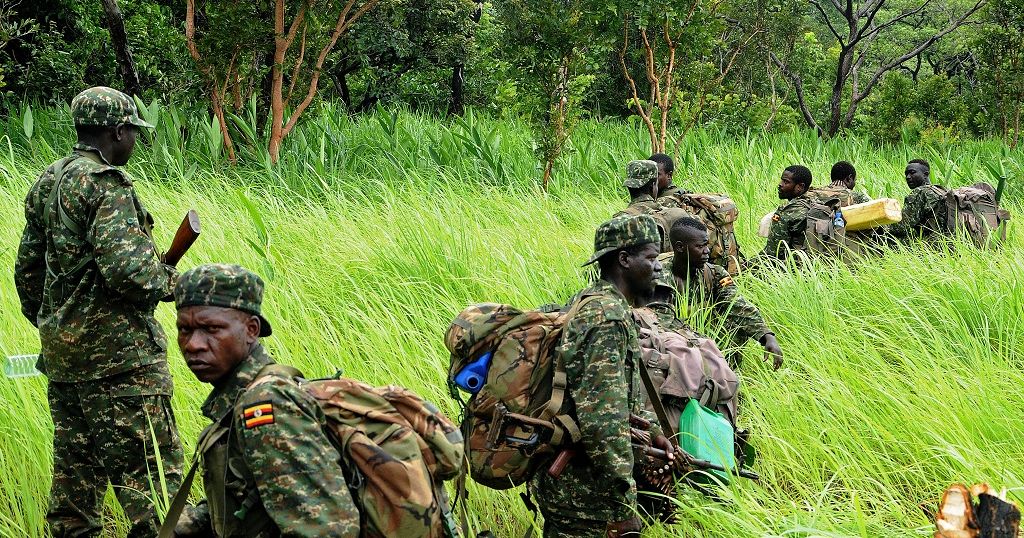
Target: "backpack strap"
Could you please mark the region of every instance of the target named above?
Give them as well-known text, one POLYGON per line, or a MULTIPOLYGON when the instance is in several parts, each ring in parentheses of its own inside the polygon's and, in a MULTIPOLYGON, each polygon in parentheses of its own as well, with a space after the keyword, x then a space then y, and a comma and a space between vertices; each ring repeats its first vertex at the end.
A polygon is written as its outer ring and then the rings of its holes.
POLYGON ((175 528, 187 502, 188 496, 191 491, 197 469, 201 460, 200 456, 230 431, 230 427, 224 425, 233 415, 233 409, 219 420, 208 426, 201 433, 193 457, 193 461, 188 472, 174 496, 158 532, 158 538, 175 538, 175 528))
MULTIPOLYGON (((555 357, 551 396, 539 418, 546 421, 550 421, 561 426, 563 430, 553 429, 551 444, 556 446, 565 441, 572 443, 577 442, 582 436, 578 427, 570 417, 558 414, 563 405, 567 386, 567 373, 560 354, 556 352, 555 357), (563 431, 569 435, 569 440, 563 439, 563 431)), ((588 295, 577 300, 565 315, 563 322, 563 327, 578 314, 582 307, 598 297, 598 295, 588 295)))
MULTIPOLYGON (((44 224, 48 230, 53 230, 55 223, 53 213, 55 209, 61 224, 84 242, 86 241, 84 226, 70 217, 65 210, 62 204, 61 189, 67 166, 79 158, 83 158, 83 154, 75 153, 58 161, 53 168, 54 184, 49 193, 43 207, 42 215, 44 224)), ((74 266, 67 270, 62 269, 60 274, 67 276, 76 274, 89 263, 93 260, 93 255, 89 253, 78 259, 74 266)), ((48 273, 53 277, 60 276, 47 263, 46 268, 48 273)))
POLYGON ((637 361, 639 365, 639 372, 650 402, 654 410, 660 425, 665 435, 671 439, 675 436, 677 429, 673 427, 670 421, 651 378, 648 368, 645 361, 637 361))

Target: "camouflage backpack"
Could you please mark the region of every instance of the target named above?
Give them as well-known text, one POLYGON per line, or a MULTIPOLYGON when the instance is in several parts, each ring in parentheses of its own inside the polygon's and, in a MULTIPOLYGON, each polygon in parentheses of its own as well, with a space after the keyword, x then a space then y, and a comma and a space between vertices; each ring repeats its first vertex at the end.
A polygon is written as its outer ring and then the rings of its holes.
POLYGON ((999 207, 995 197, 995 190, 989 183, 981 182, 973 185, 947 190, 934 185, 932 189, 942 189, 943 195, 933 210, 937 218, 943 219, 940 228, 950 235, 965 234, 977 248, 985 248, 993 231, 997 233, 996 241, 1001 242, 1006 240, 1006 223, 1010 218, 1009 212, 999 207))
POLYGON ((811 189, 807 191, 807 196, 813 200, 826 205, 834 198, 838 200, 839 207, 844 207, 854 205, 855 201, 853 197, 853 193, 848 189, 843 189, 827 187, 820 187, 811 189))
POLYGON ((841 204, 840 199, 836 197, 810 197, 810 203, 806 214, 803 250, 809 254, 818 254, 830 257, 839 257, 846 247, 846 239, 845 226, 836 225, 836 213, 840 210, 841 204))
POLYGON ((742 258, 734 231, 734 224, 738 218, 739 213, 735 201, 723 194, 706 194, 686 193, 673 196, 683 205, 681 206, 691 212, 708 228, 710 251, 710 262, 728 269, 729 274, 736 275, 739 271, 742 258))
POLYGON ((462 426, 469 460, 469 473, 474 480, 492 489, 506 489, 525 483, 537 468, 561 447, 579 441, 581 434, 574 418, 569 415, 566 394, 567 378, 565 369, 556 350, 560 342, 564 325, 591 296, 576 301, 568 312, 522 311, 508 305, 485 303, 467 307, 454 319, 445 336, 445 344, 451 354, 448 380, 452 396, 462 401, 455 383, 456 376, 468 365, 487 353, 492 355, 484 383, 466 404, 462 426))
MULTIPOLYGON (((327 417, 327 426, 341 454, 350 491, 361 516, 361 536, 369 538, 400 536, 434 538, 456 538, 458 534, 442 482, 456 477, 462 469, 464 458, 462 433, 438 408, 406 389, 394 386, 374 387, 352 379, 340 378, 305 381, 298 370, 290 366, 271 363, 260 370, 249 388, 280 378, 296 383, 318 402, 327 417)), ((167 516, 172 532, 181 510, 177 494, 167 516)), ((188 492, 196 463, 180 489, 188 492)), ((208 444, 201 441, 199 452, 208 444)), ((225 421, 229 430, 231 421, 225 421)))

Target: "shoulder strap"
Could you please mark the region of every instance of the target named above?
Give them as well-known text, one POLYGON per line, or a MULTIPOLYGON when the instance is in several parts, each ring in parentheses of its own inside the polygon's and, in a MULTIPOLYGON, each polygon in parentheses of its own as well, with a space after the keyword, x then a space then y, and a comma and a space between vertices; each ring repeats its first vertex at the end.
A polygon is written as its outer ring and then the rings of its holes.
POLYGON ((654 410, 659 423, 666 437, 673 438, 677 429, 673 427, 670 421, 651 378, 645 360, 638 361, 640 375, 648 396, 648 398, 654 410))
POLYGON ((176 525, 186 504, 201 459, 201 455, 224 436, 230 429, 230 427, 224 427, 223 423, 228 418, 233 416, 233 410, 216 422, 208 426, 201 432, 192 463, 188 472, 174 496, 158 532, 158 538, 174 538, 176 525))
POLYGON ((60 191, 64 177, 64 173, 67 165, 82 156, 76 152, 75 154, 60 160, 54 168, 54 185, 50 192, 43 210, 43 215, 44 221, 48 227, 52 226, 52 210, 56 209, 62 224, 70 230, 76 235, 84 239, 84 230, 83 226, 71 218, 65 211, 61 202, 61 196, 60 191))
MULTIPOLYGON (((560 354, 556 351, 553 360, 553 374, 551 395, 539 418, 543 420, 555 422, 570 436, 568 440, 562 439, 562 431, 555 429, 550 443, 557 446, 564 441, 571 443, 577 442, 582 436, 576 423, 569 417, 562 417, 557 414, 563 406, 567 384, 567 374, 560 354)), ((576 316, 583 306, 598 297, 597 295, 588 295, 578 299, 565 315, 562 326, 564 331, 565 325, 576 316)))

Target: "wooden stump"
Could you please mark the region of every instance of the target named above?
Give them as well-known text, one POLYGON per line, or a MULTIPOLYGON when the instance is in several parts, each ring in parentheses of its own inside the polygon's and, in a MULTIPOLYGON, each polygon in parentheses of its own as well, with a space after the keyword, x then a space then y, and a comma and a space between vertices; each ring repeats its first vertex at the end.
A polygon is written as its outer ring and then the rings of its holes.
POLYGON ((969 489, 959 484, 954 484, 945 491, 939 505, 939 509, 935 516, 936 530, 933 538, 1018 538, 1021 517, 1020 512, 1014 503, 1005 500, 1005 489, 1001 495, 986 484, 976 484, 969 489))

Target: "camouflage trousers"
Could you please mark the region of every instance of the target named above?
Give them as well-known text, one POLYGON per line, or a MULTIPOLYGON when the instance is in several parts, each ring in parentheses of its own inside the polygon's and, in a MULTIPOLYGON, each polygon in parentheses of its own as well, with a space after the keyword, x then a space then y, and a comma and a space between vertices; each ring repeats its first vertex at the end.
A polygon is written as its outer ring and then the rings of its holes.
POLYGON ((162 362, 101 379, 71 383, 49 382, 48 401, 54 426, 53 473, 47 518, 51 534, 56 537, 98 536, 102 530, 102 502, 109 482, 131 524, 128 537, 156 536, 159 525, 153 506, 153 498, 163 499, 159 469, 163 471, 168 498, 175 493, 181 481, 182 451, 170 402, 172 382, 166 363, 162 362))
POLYGON ((571 538, 606 538, 606 521, 583 519, 572 517, 564 517, 559 514, 541 511, 544 516, 543 537, 548 538, 566 537, 571 538))

